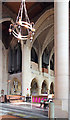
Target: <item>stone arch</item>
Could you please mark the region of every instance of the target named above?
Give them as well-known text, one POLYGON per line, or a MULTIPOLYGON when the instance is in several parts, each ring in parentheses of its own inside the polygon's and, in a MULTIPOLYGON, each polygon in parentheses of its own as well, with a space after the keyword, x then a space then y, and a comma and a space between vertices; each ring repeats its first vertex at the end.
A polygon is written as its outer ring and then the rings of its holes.
POLYGON ((31 95, 38 95, 39 93, 39 88, 38 83, 36 78, 34 78, 31 83, 30 92, 31 95))
POLYGON ((54 53, 53 53, 50 60, 50 69, 54 71, 54 53))
POLYGON ((54 84, 55 83, 51 82, 50 87, 50 94, 54 94, 54 84))
MULTIPOLYGON (((42 34, 44 31, 49 30, 50 32, 50 30, 53 26, 55 24, 51 23, 50 25, 46 25, 45 27, 43 26, 42 30, 37 31, 34 37, 32 45, 33 45, 33 44, 40 34, 42 34)), ((48 31, 48 33, 49 33, 49 32, 48 31)))
MULTIPOLYGON (((12 36, 9 36, 9 28, 8 28, 10 25, 10 24, 14 24, 14 22, 12 18, 4 18, 0 19, 0 24, 5 25, 6 25, 5 31, 2 33, 2 42, 4 45, 6 49, 8 49, 10 44, 11 44, 12 40, 13 40, 12 36), (7 30, 7 34, 6 32, 7 30), (5 36, 7 37, 4 37, 5 36), (7 26, 8 25, 8 27, 7 26)), ((17 43, 17 40, 16 41, 17 43)))
POLYGON ((54 26, 52 26, 49 31, 48 34, 45 39, 42 49, 42 55, 45 49, 48 45, 49 44, 54 40, 54 35, 53 30, 54 32, 53 27, 54 26), (47 41, 47 42, 46 43, 46 41, 47 41))
POLYGON ((21 95, 21 86, 22 88, 21 82, 18 78, 14 77, 11 81, 11 85, 10 94, 15 94, 13 95, 17 94, 15 95, 21 95))
POLYGON ((42 15, 41 16, 37 21, 35 24, 35 28, 36 30, 33 41, 32 46, 34 42, 39 35, 46 29, 48 29, 49 26, 49 29, 52 25, 53 27, 53 21, 52 16, 53 18, 54 11, 55 10, 52 9, 48 10, 42 15), (49 19, 50 19, 50 20, 49 21, 49 19))
POLYGON ((41 92, 41 94, 44 94, 48 93, 48 86, 46 81, 45 79, 42 83, 41 92))
MULTIPOLYGON (((51 67, 51 62, 50 62, 52 58, 52 57, 54 54, 54 47, 53 47, 50 54, 49 59, 49 64, 51 67)), ((53 61, 53 66, 54 64, 54 59, 53 61)), ((50 68, 50 67, 49 66, 49 68, 50 68)))
POLYGON ((4 19, 0 19, 0 23, 6 22, 7 21, 11 21, 9 22, 14 23, 13 19, 11 18, 2 18, 4 19))
POLYGON ((54 47, 53 47, 50 54, 49 60, 51 60, 52 56, 54 53, 54 47))

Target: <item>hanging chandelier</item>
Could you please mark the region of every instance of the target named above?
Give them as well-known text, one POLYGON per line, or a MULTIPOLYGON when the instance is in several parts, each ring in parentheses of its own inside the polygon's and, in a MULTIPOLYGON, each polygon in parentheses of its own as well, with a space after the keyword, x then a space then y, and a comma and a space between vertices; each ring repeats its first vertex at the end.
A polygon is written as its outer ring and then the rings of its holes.
POLYGON ((10 34, 14 34, 12 35, 14 36, 19 40, 24 40, 25 41, 29 39, 32 41, 35 30, 33 26, 34 26, 34 25, 33 21, 31 24, 27 13, 25 2, 25 0, 22 0, 21 3, 17 18, 16 17, 16 22, 14 24, 10 24, 10 26, 9 30, 10 34), (25 20, 23 20, 23 18, 25 15, 25 20), (24 15, 23 17, 23 13, 24 11, 24 15))

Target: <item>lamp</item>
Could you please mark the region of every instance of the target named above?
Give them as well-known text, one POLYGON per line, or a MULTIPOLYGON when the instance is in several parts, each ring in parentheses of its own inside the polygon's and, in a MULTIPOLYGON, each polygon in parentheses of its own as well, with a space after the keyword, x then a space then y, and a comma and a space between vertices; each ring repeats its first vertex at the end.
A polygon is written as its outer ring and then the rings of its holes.
POLYGON ((33 26, 34 26, 34 25, 33 21, 31 24, 29 18, 30 17, 28 17, 25 3, 25 0, 22 0, 21 3, 20 7, 17 18, 16 17, 16 22, 14 24, 10 24, 10 26, 9 31, 11 35, 12 32, 13 36, 15 36, 17 39, 27 41, 25 40, 30 39, 32 41, 35 30, 33 26), (26 21, 23 21, 23 12, 24 10, 25 20, 26 21))

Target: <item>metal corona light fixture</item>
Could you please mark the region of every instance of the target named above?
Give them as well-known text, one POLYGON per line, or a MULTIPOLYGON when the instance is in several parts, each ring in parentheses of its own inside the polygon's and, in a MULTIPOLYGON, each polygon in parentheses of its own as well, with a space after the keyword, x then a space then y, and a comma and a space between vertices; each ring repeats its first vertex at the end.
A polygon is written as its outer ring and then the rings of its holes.
POLYGON ((35 30, 33 26, 34 26, 34 25, 33 21, 31 24, 27 13, 25 2, 25 0, 22 0, 21 3, 17 18, 16 17, 16 22, 14 24, 10 24, 10 26, 9 31, 11 35, 12 32, 13 36, 14 36, 19 40, 25 40, 30 39, 32 41, 35 30), (23 18, 25 15, 25 20, 23 20, 23 18), (24 15, 23 17, 23 13, 24 11, 24 15))

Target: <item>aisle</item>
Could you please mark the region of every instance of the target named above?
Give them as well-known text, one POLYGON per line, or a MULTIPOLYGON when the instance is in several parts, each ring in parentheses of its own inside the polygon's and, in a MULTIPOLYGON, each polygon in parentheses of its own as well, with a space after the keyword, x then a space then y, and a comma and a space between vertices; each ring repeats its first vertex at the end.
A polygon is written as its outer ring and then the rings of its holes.
POLYGON ((30 104, 32 103, 26 104, 28 103, 19 104, 21 103, 17 104, 16 103, 14 104, 9 104, 1 103, 0 105, 0 109, 2 113, 2 115, 9 115, 16 116, 22 118, 48 118, 48 109, 44 109, 39 107, 37 103, 37 105, 35 104, 30 104))

